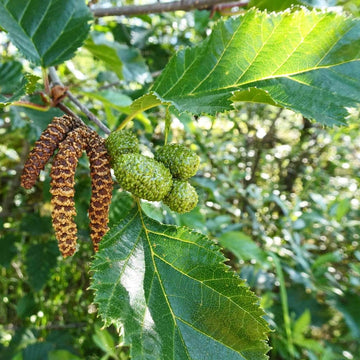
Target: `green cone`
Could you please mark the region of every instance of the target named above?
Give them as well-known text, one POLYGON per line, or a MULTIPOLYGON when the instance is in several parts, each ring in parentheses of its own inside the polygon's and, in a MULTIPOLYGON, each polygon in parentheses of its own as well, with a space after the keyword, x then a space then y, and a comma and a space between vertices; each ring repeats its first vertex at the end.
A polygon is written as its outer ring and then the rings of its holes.
POLYGON ((123 189, 128 191, 140 198, 152 201, 160 201, 167 195, 171 188, 172 184, 172 177, 170 171, 161 163, 151 158, 145 156, 141 154, 130 153, 118 156, 115 161, 114 168, 114 172, 117 180, 123 189))
POLYGON ((155 154, 155 159, 163 163, 167 167, 169 168, 174 178, 187 179, 195 175, 199 167, 200 159, 198 155, 183 145, 177 144, 169 144, 159 148, 155 154))

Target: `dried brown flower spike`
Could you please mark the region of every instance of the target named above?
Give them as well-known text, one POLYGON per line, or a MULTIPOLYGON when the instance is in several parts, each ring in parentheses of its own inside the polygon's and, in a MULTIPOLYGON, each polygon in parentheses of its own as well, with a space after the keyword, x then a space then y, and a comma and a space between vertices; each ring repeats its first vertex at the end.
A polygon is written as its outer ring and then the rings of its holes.
POLYGON ((67 115, 60 117, 54 117, 52 121, 44 131, 36 142, 26 161, 21 178, 21 184, 24 188, 29 189, 35 184, 41 170, 44 169, 45 165, 59 145, 65 138, 68 132, 77 127, 81 126, 81 122, 67 115))
POLYGON ((51 202, 53 206, 52 217, 53 224, 60 251, 64 257, 71 256, 76 251, 77 228, 73 218, 76 214, 74 199, 75 172, 78 161, 87 145, 87 139, 89 132, 87 128, 82 126, 77 128, 69 133, 65 140, 59 144, 59 150, 54 159, 50 175, 52 179, 50 192, 53 196, 51 202))
POLYGON ((28 189, 33 186, 40 172, 58 147, 58 152, 54 158, 53 164, 50 175, 52 179, 50 191, 53 196, 51 202, 53 206, 52 221, 60 251, 64 257, 71 256, 76 251, 77 229, 74 219, 76 213, 74 199, 75 172, 79 158, 85 149, 89 158, 92 183, 92 194, 90 204, 89 213, 91 236, 95 252, 98 250, 99 242, 108 230, 107 225, 113 185, 110 169, 110 161, 104 141, 97 133, 84 126, 80 121, 64 114, 61 118, 55 117, 41 136, 30 153, 22 174, 21 181, 22 186, 28 189))
POLYGON ((92 193, 89 210, 89 214, 91 233, 91 237, 93 244, 94 250, 98 251, 99 243, 108 230, 107 222, 108 223, 109 210, 112 194, 113 182, 110 169, 110 160, 105 145, 105 141, 95 132, 91 131, 86 151, 89 158, 91 175, 92 189, 92 193))

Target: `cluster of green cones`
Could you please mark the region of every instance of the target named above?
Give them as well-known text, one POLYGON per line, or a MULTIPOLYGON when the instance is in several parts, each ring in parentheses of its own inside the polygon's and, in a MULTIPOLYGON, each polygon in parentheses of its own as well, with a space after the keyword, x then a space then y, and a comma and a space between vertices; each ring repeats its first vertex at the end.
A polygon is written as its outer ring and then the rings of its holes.
POLYGON ((198 155, 183 145, 179 144, 169 144, 159 147, 156 151, 153 158, 140 154, 139 149, 139 143, 136 135, 129 131, 123 130, 119 130, 111 133, 106 140, 106 146, 111 159, 116 179, 124 190, 131 192, 136 197, 150 201, 161 201, 168 206, 171 210, 181 213, 189 212, 195 207, 198 201, 198 196, 196 190, 187 180, 195 175, 199 167, 200 160, 198 155))

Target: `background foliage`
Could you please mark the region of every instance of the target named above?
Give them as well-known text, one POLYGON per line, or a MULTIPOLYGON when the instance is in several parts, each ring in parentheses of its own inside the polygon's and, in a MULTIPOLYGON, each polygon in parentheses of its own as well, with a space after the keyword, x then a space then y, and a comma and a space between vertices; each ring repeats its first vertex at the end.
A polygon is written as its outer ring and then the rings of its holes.
MULTIPOLYGON (((200 195, 200 205, 189 214, 178 215, 153 204, 143 203, 147 216, 168 224, 184 225, 198 230, 219 242, 231 266, 261 298, 261 303, 267 314, 266 319, 275 331, 270 336, 270 359, 355 359, 360 358, 359 338, 360 274, 359 260, 360 200, 359 180, 360 164, 359 111, 353 110, 345 128, 325 128, 297 114, 268 105, 241 104, 237 109, 221 115, 195 117, 172 110, 171 140, 188 144, 201 156, 201 168, 193 182, 200 195)), ((31 146, 52 117, 62 113, 54 107, 45 112, 13 105, 0 111, 0 170, 1 174, 0 263, 0 359, 95 359, 99 358, 128 359, 129 350, 113 326, 102 330, 89 286, 89 269, 93 254, 89 240, 87 211, 90 194, 87 159, 82 157, 76 175, 77 221, 81 246, 73 258, 62 260, 59 255, 50 221, 49 171, 44 171, 39 182, 31 191, 25 191, 18 186, 21 168, 31 146)), ((60 77, 91 111, 104 120, 111 129, 115 129, 125 117, 131 101, 146 93, 175 51, 195 44, 207 37, 219 14, 211 15, 210 11, 197 11, 189 13, 180 12, 115 19, 111 18, 97 19, 84 45, 75 56, 58 67, 60 77)), ((29 78, 26 73, 41 75, 40 69, 20 56, 4 32, 0 32, 0 101, 17 92, 15 84, 24 81, 43 89, 37 78, 29 78)), ((133 125, 142 143, 152 149, 163 142, 166 108, 158 107, 138 116, 133 125)), ((112 222, 134 206, 131 197, 115 188, 111 212, 112 222)), ((270 10, 283 10, 283 2, 251 1, 251 5, 270 10)), ((336 5, 358 16, 358 3, 354 1, 341 1, 337 4, 326 2, 328 6, 336 5)), ((42 99, 37 92, 28 99, 40 104, 42 99)), ((303 5, 318 6, 317 2, 305 1, 303 5)))

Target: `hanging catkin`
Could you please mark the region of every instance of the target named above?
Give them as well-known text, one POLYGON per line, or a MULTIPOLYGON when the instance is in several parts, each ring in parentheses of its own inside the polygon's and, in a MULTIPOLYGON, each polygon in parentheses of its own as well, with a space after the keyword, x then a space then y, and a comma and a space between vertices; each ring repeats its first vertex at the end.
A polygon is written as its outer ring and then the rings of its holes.
POLYGON ((30 153, 24 167, 21 179, 21 184, 24 188, 29 189, 35 184, 41 170, 44 169, 45 165, 59 145, 65 138, 68 132, 77 127, 81 126, 81 122, 67 115, 60 117, 54 117, 52 121, 43 132, 40 137, 35 143, 34 147, 30 153))
POLYGON ((89 135, 88 144, 86 151, 89 158, 91 176, 92 192, 89 210, 89 214, 91 233, 91 237, 93 244, 94 250, 98 251, 99 243, 108 230, 108 221, 109 211, 112 194, 113 183, 110 169, 110 160, 105 146, 105 142, 96 132, 91 131, 89 135))
POLYGON ((76 251, 77 229, 74 219, 76 213, 74 199, 75 172, 78 161, 87 145, 88 129, 82 126, 69 132, 65 140, 60 143, 58 152, 54 159, 50 175, 52 179, 50 191, 52 195, 51 203, 53 204, 52 217, 53 226, 58 242, 60 251, 64 257, 71 256, 76 251))

